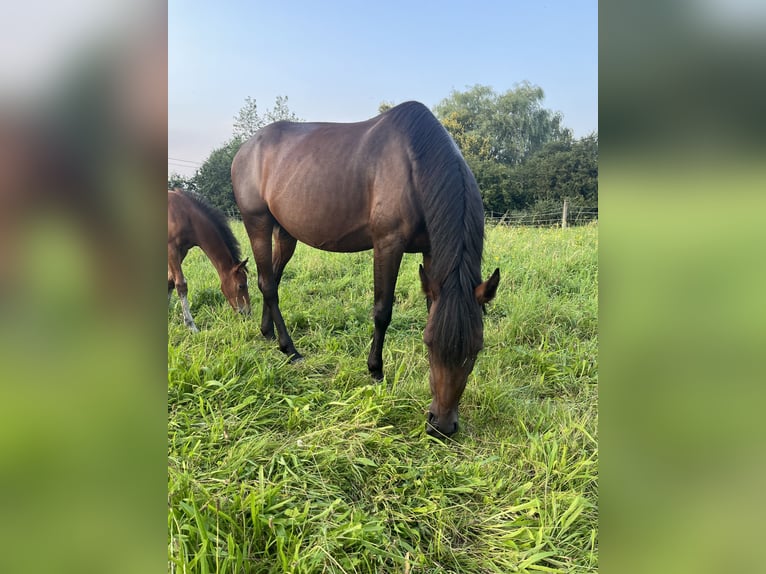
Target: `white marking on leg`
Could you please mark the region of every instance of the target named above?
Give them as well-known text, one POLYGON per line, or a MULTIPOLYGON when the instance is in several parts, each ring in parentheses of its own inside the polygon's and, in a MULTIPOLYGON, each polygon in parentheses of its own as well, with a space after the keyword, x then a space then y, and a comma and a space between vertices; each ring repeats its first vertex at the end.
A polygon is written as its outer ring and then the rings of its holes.
POLYGON ((182 304, 183 315, 185 324, 194 332, 199 332, 199 330, 194 322, 191 314, 187 297, 184 295, 180 295, 180 297, 182 304))

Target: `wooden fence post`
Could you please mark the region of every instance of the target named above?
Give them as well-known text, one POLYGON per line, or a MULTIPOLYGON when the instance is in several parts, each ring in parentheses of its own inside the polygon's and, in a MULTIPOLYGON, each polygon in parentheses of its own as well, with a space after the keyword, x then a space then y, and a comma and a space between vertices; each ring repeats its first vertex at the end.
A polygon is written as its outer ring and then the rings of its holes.
POLYGON ((565 197, 563 205, 562 218, 562 228, 566 228, 567 226, 568 201, 565 197))

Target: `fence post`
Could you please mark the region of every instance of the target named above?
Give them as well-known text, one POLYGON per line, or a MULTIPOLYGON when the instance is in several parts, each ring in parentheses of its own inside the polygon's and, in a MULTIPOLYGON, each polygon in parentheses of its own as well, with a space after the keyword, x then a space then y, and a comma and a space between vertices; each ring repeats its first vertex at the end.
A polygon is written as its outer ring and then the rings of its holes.
POLYGON ((562 214, 562 228, 566 228, 567 226, 568 201, 566 198, 564 200, 562 214))

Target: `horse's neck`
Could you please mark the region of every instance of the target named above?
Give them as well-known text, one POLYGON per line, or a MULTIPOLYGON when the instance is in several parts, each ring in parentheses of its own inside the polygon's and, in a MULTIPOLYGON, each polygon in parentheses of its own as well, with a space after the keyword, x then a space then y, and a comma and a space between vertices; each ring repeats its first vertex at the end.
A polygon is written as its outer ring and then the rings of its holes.
POLYGON ((198 222, 198 228, 207 227, 210 231, 197 234, 197 243, 210 260, 221 278, 227 270, 232 268, 237 262, 232 255, 225 242, 215 227, 201 215, 198 215, 202 221, 198 222))

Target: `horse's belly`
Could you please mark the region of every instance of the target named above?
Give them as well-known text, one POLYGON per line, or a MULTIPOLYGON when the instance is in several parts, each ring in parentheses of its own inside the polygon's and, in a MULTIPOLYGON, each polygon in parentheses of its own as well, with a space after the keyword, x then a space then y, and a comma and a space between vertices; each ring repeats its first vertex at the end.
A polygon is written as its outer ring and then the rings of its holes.
POLYGON ((367 221, 354 223, 344 219, 343 214, 319 214, 324 217, 300 218, 292 217, 288 214, 274 214, 280 225, 291 235, 296 239, 310 246, 324 251, 341 252, 354 252, 368 250, 373 247, 372 236, 367 221))
POLYGON ((326 239, 321 241, 317 241, 312 238, 303 239, 295 237, 310 246, 321 250, 335 252, 355 252, 368 250, 373 248, 372 239, 366 231, 359 230, 334 239, 326 239))

